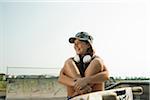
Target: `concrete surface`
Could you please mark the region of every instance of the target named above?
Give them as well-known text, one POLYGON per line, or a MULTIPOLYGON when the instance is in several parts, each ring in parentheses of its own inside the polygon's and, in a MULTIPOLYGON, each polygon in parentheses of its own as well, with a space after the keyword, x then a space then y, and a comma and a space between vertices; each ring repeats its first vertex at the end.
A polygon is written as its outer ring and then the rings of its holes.
MULTIPOLYGON (((8 79, 7 82, 6 99, 9 100, 66 100, 67 92, 65 86, 57 82, 57 78, 26 78, 24 79, 21 78, 17 79, 8 79)), ((117 83, 111 86, 106 88, 107 90, 112 89, 124 87, 128 87, 128 86, 132 87, 136 86, 140 86, 144 89, 144 93, 140 96, 134 96, 133 94, 134 100, 150 100, 149 95, 150 97, 150 83, 148 82, 139 82, 135 81, 129 82, 126 81, 124 82, 117 83)), ((4 100, 5 99, 0 99, 0 100, 4 100)))
POLYGON ((6 90, 7 95, 6 96, 7 100, 15 100, 23 98, 26 99, 30 100, 31 99, 36 98, 36 100, 39 98, 39 99, 43 100, 47 100, 51 98, 67 97, 66 96, 66 92, 67 94, 65 87, 62 85, 58 83, 56 78, 51 78, 47 79, 43 78, 39 79, 37 78, 35 79, 11 79, 9 80, 8 78, 7 91, 6 90))
MULTIPOLYGON (((67 98, 65 97, 52 97, 50 98, 10 98, 6 100, 67 100, 67 98)), ((0 100, 1 100, 1 99, 0 98, 0 100)), ((3 100, 4 100, 4 99, 3 98, 3 100)))

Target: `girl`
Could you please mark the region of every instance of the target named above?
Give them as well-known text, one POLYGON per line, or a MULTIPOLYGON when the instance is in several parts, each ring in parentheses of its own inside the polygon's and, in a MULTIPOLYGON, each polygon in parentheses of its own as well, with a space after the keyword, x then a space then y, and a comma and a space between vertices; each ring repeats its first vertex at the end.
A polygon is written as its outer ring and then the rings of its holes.
POLYGON ((95 54, 95 53, 92 46, 93 37, 86 32, 79 32, 73 37, 69 38, 69 42, 72 43, 74 43, 74 48, 76 52, 77 55, 75 57, 71 57, 65 61, 64 66, 60 72, 60 75, 58 81, 63 84, 66 85, 67 89, 68 97, 69 98, 82 94, 90 92, 100 91, 104 90, 104 81, 109 80, 108 71, 103 62, 101 58, 96 55, 95 54))

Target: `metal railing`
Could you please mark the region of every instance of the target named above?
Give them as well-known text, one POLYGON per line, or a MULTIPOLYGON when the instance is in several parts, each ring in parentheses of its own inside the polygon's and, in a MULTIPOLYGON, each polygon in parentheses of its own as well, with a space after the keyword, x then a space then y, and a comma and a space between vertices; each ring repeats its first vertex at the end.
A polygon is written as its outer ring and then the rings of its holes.
POLYGON ((41 67, 9 67, 7 66, 6 70, 6 74, 9 75, 49 75, 58 76, 61 68, 55 68, 41 67))

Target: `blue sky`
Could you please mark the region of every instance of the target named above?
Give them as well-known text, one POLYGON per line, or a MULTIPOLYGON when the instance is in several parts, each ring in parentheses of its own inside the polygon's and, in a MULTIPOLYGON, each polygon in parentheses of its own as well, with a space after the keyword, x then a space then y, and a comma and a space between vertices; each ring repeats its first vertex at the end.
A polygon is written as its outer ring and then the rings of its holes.
POLYGON ((0 1, 0 62, 0 72, 6 72, 6 67, 24 67, 57 68, 55 69, 36 69, 37 71, 34 69, 23 69, 9 68, 8 71, 11 74, 20 74, 26 72, 26 74, 30 74, 35 72, 41 74, 58 74, 59 70, 63 67, 64 62, 68 57, 76 55, 75 54, 72 44, 68 44, 68 38, 75 35, 78 31, 86 31, 90 33, 94 37, 94 41, 93 45, 96 51, 96 54, 101 56, 109 70, 111 76, 149 76, 150 66, 148 59, 150 58, 148 53, 149 49, 148 45, 149 41, 148 38, 150 31, 149 29, 150 25, 150 16, 149 1, 139 0, 133 0, 127 1, 123 0, 89 1, 77 1, 79 2, 71 1, 48 1, 37 0, 33 1, 29 0, 25 1, 10 0, 0 1))

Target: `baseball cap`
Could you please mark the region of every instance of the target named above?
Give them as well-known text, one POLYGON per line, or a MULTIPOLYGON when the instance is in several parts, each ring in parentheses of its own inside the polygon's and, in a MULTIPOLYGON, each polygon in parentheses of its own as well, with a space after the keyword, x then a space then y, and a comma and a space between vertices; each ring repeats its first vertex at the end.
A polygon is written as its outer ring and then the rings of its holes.
POLYGON ((79 32, 74 36, 76 37, 70 37, 69 40, 70 43, 75 43, 73 42, 77 39, 85 41, 87 41, 91 44, 93 42, 93 38, 89 33, 85 32, 79 32))

